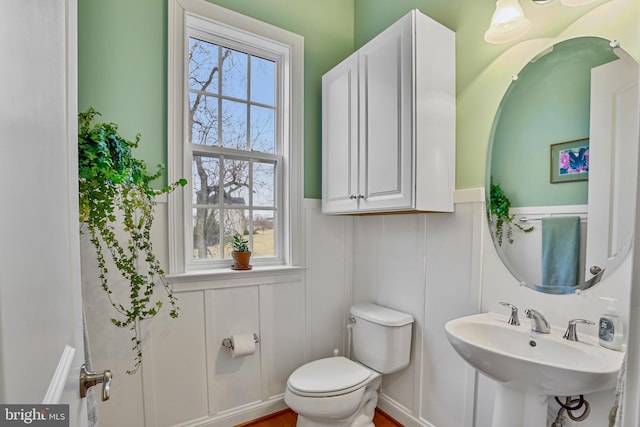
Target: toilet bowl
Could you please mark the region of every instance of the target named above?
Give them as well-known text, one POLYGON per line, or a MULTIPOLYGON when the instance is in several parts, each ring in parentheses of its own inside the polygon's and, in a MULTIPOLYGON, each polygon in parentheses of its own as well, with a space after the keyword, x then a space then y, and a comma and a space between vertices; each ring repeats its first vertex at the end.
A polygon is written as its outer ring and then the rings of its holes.
POLYGON ((323 426, 346 427, 352 426, 365 427, 373 426, 372 421, 378 398, 377 392, 381 382, 381 374, 344 357, 333 357, 314 361, 306 364, 294 371, 289 378, 285 395, 285 403, 298 414, 297 427, 319 427, 323 426))
POLYGON ((340 356, 321 359, 310 362, 296 369, 289 377, 284 398, 285 402, 298 416, 297 427, 374 427, 373 421, 382 375, 398 371, 407 367, 410 359, 412 316, 374 304, 367 303, 351 306, 351 322, 354 356, 356 361, 340 356))

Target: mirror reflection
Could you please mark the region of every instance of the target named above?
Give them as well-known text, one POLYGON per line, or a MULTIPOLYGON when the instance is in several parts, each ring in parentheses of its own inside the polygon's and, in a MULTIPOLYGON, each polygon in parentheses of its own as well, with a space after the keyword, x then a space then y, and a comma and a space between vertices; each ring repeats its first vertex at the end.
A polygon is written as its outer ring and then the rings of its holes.
POLYGON ((518 281, 545 293, 564 294, 590 287, 612 272, 629 251, 634 221, 638 150, 638 64, 614 42, 596 37, 581 37, 558 43, 532 59, 514 79, 501 103, 495 118, 488 156, 487 179, 487 211, 495 247, 502 260, 518 281))

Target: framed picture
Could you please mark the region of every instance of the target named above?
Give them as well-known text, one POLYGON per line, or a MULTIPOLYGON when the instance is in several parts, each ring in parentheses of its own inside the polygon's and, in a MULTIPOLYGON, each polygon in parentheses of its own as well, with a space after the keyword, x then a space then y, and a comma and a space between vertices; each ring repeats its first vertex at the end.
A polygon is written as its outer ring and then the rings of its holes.
POLYGON ((588 180, 589 164, 589 138, 559 143, 550 145, 550 183, 556 183, 572 182, 579 181, 588 180))

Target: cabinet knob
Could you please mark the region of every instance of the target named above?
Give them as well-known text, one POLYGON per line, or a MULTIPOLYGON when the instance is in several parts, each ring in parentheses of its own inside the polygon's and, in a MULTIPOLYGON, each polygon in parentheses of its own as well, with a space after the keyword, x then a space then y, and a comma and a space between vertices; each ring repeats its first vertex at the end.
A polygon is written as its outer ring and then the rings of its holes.
POLYGON ((352 195, 349 196, 349 199, 353 199, 352 200, 357 198, 357 196, 356 196, 352 194, 352 195))
POLYGON ((363 199, 365 198, 364 195, 360 194, 358 194, 357 199, 363 199))

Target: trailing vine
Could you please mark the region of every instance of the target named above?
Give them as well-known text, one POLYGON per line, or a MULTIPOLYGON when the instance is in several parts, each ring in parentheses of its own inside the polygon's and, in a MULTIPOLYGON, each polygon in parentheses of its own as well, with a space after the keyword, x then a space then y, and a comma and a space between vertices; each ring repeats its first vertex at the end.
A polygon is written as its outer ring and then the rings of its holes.
POLYGON ((504 232, 506 227, 506 238, 509 243, 513 243, 513 231, 512 227, 515 227, 526 233, 531 232, 534 228, 533 226, 526 228, 523 227, 519 224, 513 222, 515 215, 509 213, 511 202, 499 185, 492 182, 490 185, 490 209, 489 211, 492 218, 495 218, 495 224, 494 233, 499 245, 501 246, 505 237, 504 232))
POLYGON ((159 190, 151 188, 150 183, 162 175, 164 167, 160 164, 156 173, 149 175, 145 162, 132 157, 132 149, 138 146, 141 135, 137 134, 134 141, 129 141, 119 135, 116 123, 100 123, 92 125, 92 121, 99 113, 90 107, 86 112, 79 113, 79 134, 78 141, 79 163, 79 218, 82 225, 81 232, 86 227, 91 242, 95 248, 101 286, 118 315, 110 320, 118 328, 128 328, 132 333, 132 349, 135 354, 133 369, 126 372, 134 375, 142 363, 141 340, 139 336, 139 322, 154 317, 164 305, 163 300, 154 295, 156 286, 161 286, 166 293, 171 318, 179 317, 177 300, 153 251, 150 234, 154 216, 155 198, 186 184, 186 180, 182 179, 159 190), (107 255, 111 259, 121 275, 129 284, 128 302, 117 302, 108 281, 109 273, 107 255))

